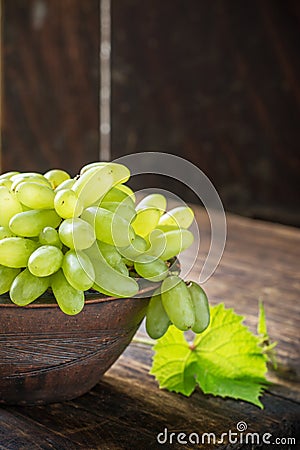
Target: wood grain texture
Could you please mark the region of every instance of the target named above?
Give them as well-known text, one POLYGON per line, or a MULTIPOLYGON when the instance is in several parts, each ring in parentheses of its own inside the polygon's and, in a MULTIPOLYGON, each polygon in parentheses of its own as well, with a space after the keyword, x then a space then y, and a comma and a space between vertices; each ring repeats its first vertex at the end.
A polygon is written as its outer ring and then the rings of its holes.
POLYGON ((53 167, 62 167, 75 175, 83 164, 98 159, 99 151, 99 19, 99 0, 83 2, 76 0, 2 0, 3 15, 2 20, 3 88, 2 105, 3 109, 2 138, 2 151, 3 171, 12 170, 30 170, 45 171, 53 167))
MULTIPOLYGON (((214 183, 227 209, 252 217, 300 225, 299 196, 299 136, 298 127, 300 116, 300 66, 299 61, 300 23, 299 2, 294 0, 280 1, 235 1, 173 0, 142 2, 135 0, 116 1, 112 0, 112 149, 113 157, 140 151, 163 151, 183 156, 200 167, 214 183)), ((177 189, 187 200, 195 201, 189 189, 182 186, 177 189)), ((157 184, 158 178, 152 179, 152 186, 157 184)))
MULTIPOLYGON (((7 450, 28 449, 67 449, 112 450, 137 448, 146 450, 162 448, 178 449, 195 448, 206 450, 243 449, 248 450, 276 448, 280 447, 239 444, 216 444, 190 445, 166 444, 162 446, 157 443, 156 436, 167 426, 170 432, 199 433, 209 432, 219 434, 236 430, 236 424, 243 419, 248 425, 248 432, 271 433, 273 440, 277 437, 295 437, 299 443, 300 392, 299 377, 299 283, 298 270, 300 233, 298 229, 228 215, 228 240, 222 260, 214 275, 205 285, 212 305, 224 300, 226 307, 233 307, 240 314, 246 316, 246 323, 254 332, 257 320, 257 298, 262 297, 265 303, 269 332, 272 340, 278 341, 277 349, 279 365, 279 372, 269 374, 275 383, 261 399, 266 409, 262 410, 244 402, 204 395, 198 389, 190 398, 158 389, 156 382, 148 373, 151 363, 152 351, 148 346, 132 343, 94 389, 87 394, 73 401, 45 406, 27 407, 0 407, 0 448, 7 450)), ((196 215, 201 231, 201 253, 191 268, 192 252, 188 250, 181 259, 183 272, 191 267, 190 279, 198 279, 203 259, 208 248, 209 223, 202 209, 195 207, 196 215)), ((140 328, 138 335, 144 338, 144 329, 140 328)))

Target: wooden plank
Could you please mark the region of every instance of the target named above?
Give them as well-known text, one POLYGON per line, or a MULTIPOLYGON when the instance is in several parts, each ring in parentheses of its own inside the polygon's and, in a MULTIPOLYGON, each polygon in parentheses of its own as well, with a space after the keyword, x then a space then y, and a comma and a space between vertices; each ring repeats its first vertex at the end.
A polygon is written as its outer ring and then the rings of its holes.
POLYGON ((74 444, 65 436, 54 433, 42 426, 39 426, 36 421, 29 420, 25 417, 19 416, 0 407, 0 448, 7 450, 54 450, 69 450, 74 449, 74 444))
POLYGON ((2 133, 2 171, 13 170, 45 171, 53 167, 62 167, 75 175, 84 163, 99 159, 99 25, 100 13, 98 0, 83 2, 79 0, 44 0, 40 1, 30 0, 2 0, 2 35, 3 75, 2 104, 3 115, 1 127, 2 133))
MULTIPOLYGON (((10 437, 8 425, 12 416, 28 434, 32 426, 60 444, 59 438, 66 439, 65 448, 108 449, 160 448, 156 437, 167 427, 169 432, 199 433, 214 433, 218 436, 231 430, 236 432, 236 425, 240 420, 247 423, 249 433, 272 433, 272 442, 277 438, 299 438, 300 397, 298 364, 299 348, 294 344, 299 328, 299 310, 296 287, 297 272, 295 268, 298 257, 299 230, 228 215, 229 238, 223 258, 214 276, 206 283, 205 287, 213 304, 223 300, 227 306, 246 316, 246 322, 254 331, 256 324, 257 309, 256 292, 263 292, 271 338, 278 340, 279 373, 270 375, 275 384, 269 388, 262 398, 264 410, 244 402, 204 395, 198 390, 189 398, 159 389, 155 380, 148 372, 151 364, 152 351, 148 346, 132 343, 93 390, 80 398, 61 404, 31 407, 3 407, 3 436, 10 437), (285 295, 284 302, 280 301, 283 291, 285 295), (262 258, 259 251, 264 243, 262 258)), ((163 448, 174 448, 225 449, 226 443, 206 443, 199 445, 165 444, 163 448)), ((201 208, 194 208, 205 239, 209 234, 208 223, 201 208)), ((257 449, 259 445, 232 444, 230 448, 257 449)), ((199 274, 198 261, 190 276, 196 279, 199 274)), ((190 262, 188 252, 182 260, 183 267, 190 262)), ((139 335, 144 337, 144 330, 140 329, 139 335)), ((3 447, 10 450, 17 447, 3 447)))
MULTIPOLYGON (((294 206, 298 203, 299 143, 298 129, 300 102, 299 75, 299 4, 295 0, 277 1, 225 2, 221 0, 211 2, 196 0, 185 2, 181 0, 154 0, 146 4, 137 0, 112 1, 112 147, 113 157, 140 151, 159 151, 173 153, 185 157, 200 167, 214 183, 227 209, 245 215, 300 225, 299 209, 294 206)), ((168 179, 168 186, 172 187, 187 200, 195 201, 191 191, 182 185, 170 184, 168 179)), ((145 187, 145 182, 165 188, 166 182, 157 177, 148 180, 144 177, 135 185, 145 187)))
MULTIPOLYGON (((158 389, 155 381, 148 373, 152 351, 144 346, 132 344, 96 387, 88 394, 73 401, 62 404, 25 408, 7 407, 9 412, 19 419, 25 421, 32 420, 37 426, 42 427, 54 434, 65 437, 76 445, 94 449, 111 449, 158 448, 157 435, 167 427, 169 432, 197 433, 200 435, 206 432, 216 433, 217 437, 230 430, 236 431, 236 424, 243 420, 248 424, 248 432, 261 434, 271 433, 273 440, 278 437, 297 437, 296 428, 300 410, 299 404, 272 394, 265 394, 263 401, 266 409, 262 411, 253 405, 228 399, 226 400, 205 395, 198 391, 189 398, 158 389)), ((203 449, 224 448, 224 445, 214 445, 205 441, 203 445, 167 445, 163 448, 196 448, 203 449)), ((231 448, 248 448, 234 444, 231 448)))

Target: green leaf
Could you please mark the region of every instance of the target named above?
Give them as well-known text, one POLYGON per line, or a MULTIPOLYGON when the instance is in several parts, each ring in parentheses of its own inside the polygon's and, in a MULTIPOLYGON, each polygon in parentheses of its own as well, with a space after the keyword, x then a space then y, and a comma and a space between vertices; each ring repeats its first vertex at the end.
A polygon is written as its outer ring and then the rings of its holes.
POLYGON ((198 384, 204 393, 244 400, 263 408, 259 398, 267 382, 265 375, 267 371, 266 362, 267 358, 259 344, 260 340, 242 324, 243 317, 238 315, 231 309, 225 309, 223 303, 210 308, 211 320, 209 327, 201 334, 195 336, 193 343, 189 344, 184 337, 184 333, 171 326, 166 334, 158 340, 154 347, 155 352, 151 372, 159 382, 160 387, 189 396, 198 384))

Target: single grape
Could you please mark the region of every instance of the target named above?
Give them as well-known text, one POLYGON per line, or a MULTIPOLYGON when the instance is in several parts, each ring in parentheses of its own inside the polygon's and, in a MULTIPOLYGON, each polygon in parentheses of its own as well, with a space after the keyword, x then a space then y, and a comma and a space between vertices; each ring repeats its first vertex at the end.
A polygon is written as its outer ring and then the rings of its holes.
POLYGON ((109 264, 113 267, 114 267, 119 264, 122 260, 122 256, 114 246, 98 240, 97 243, 100 251, 103 256, 108 263, 109 264))
POLYGON ((165 262, 158 258, 154 257, 150 255, 143 255, 138 257, 134 263, 134 267, 136 271, 140 276, 153 282, 157 282, 161 281, 167 277, 168 273, 168 267, 165 262))
POLYGON ((70 179, 70 175, 65 171, 60 169, 52 169, 44 174, 44 177, 50 182, 53 189, 56 189, 59 185, 65 181, 70 179))
POLYGON ((190 208, 186 206, 179 206, 169 211, 162 216, 159 221, 159 225, 172 225, 177 227, 186 229, 189 228, 192 223, 194 218, 194 214, 191 208, 190 208))
POLYGON ((13 180, 11 187, 11 191, 14 192, 21 183, 26 182, 34 182, 38 184, 47 186, 47 187, 51 188, 51 185, 49 181, 44 177, 40 174, 29 175, 23 174, 19 174, 14 180, 13 176, 11 180, 13 180))
POLYGON ((39 240, 40 244, 45 245, 53 245, 61 249, 62 247, 62 243, 60 240, 59 235, 56 229, 52 227, 46 227, 40 232, 39 236, 39 240))
POLYGON ((77 196, 85 207, 92 205, 98 201, 106 194, 111 187, 113 183, 113 178, 110 170, 108 166, 102 166, 93 168, 83 173, 75 182, 71 189, 75 192, 77 196))
POLYGON ((6 179, 10 179, 15 175, 21 174, 19 173, 21 172, 14 171, 9 171, 11 172, 7 172, 0 175, 0 180, 4 178, 6 179))
POLYGON ((60 269, 63 259, 63 254, 61 250, 57 247, 52 245, 43 245, 35 250, 30 256, 28 262, 28 268, 33 275, 40 277, 45 277, 51 275, 60 269))
POLYGON ((23 271, 16 276, 11 286, 9 293, 11 299, 16 305, 21 306, 25 306, 29 304, 35 300, 43 294, 49 287, 50 279, 47 277, 40 278, 33 275, 28 269, 24 269, 23 271))
POLYGON ((26 267, 29 257, 34 250, 38 247, 38 243, 32 240, 19 237, 8 237, 0 240, 0 264, 9 267, 15 268, 19 268, 26 267))
POLYGON ((79 313, 83 309, 84 305, 84 292, 75 288, 69 284, 61 269, 51 277, 51 286, 53 293, 60 308, 65 314, 70 315, 75 315, 79 313))
POLYGON ((0 266, 0 295, 1 295, 9 291, 11 287, 12 283, 16 276, 20 273, 20 269, 16 268, 12 268, 1 265, 0 266))
POLYGON ((148 247, 146 240, 140 236, 136 235, 135 239, 132 242, 129 246, 120 248, 118 249, 121 255, 127 259, 131 261, 135 261, 137 258, 145 253, 148 247))
POLYGON ((78 217, 82 214, 83 210, 83 205, 80 199, 76 195, 74 191, 70 189, 63 189, 56 192, 54 200, 54 206, 56 211, 59 216, 65 219, 74 217, 78 217))
POLYGON ((164 233, 162 231, 155 229, 149 236, 150 248, 147 252, 148 254, 159 257, 159 258, 164 260, 168 260, 175 256, 176 256, 186 249, 192 244, 194 239, 193 235, 190 231, 182 229, 180 230, 175 230, 164 233))
POLYGON ((8 188, 10 190, 12 185, 12 181, 10 179, 6 178, 1 178, 0 181, 0 186, 4 186, 8 188))
POLYGON ((65 219, 61 224, 59 228, 59 236, 62 243, 71 249, 81 250, 89 247, 95 242, 96 238, 95 232, 92 226, 86 221, 79 218, 75 218, 71 219, 65 219))
POLYGON ((13 233, 19 236, 26 237, 31 237, 38 236, 43 229, 47 226, 55 228, 60 224, 61 220, 60 216, 53 210, 49 209, 50 210, 31 210, 18 213, 14 215, 11 219, 9 223, 9 227, 13 233))
POLYGON ((155 208, 144 208, 146 209, 141 209, 137 211, 136 218, 132 221, 132 226, 136 234, 142 237, 146 237, 150 232, 154 230, 157 225, 159 221, 160 215, 160 211, 155 208))
POLYGON ((113 179, 113 185, 116 185, 120 183, 124 183, 128 180, 130 176, 130 172, 128 168, 125 166, 121 164, 109 162, 94 162, 96 163, 91 163, 83 167, 80 172, 80 176, 81 176, 85 173, 91 170, 99 168, 103 168, 108 169, 113 179))
POLYGON ((95 283, 93 286, 94 289, 106 295, 129 298, 135 296, 137 293, 139 288, 137 283, 134 279, 124 275, 108 264, 101 252, 96 242, 92 247, 84 251, 89 257, 93 264, 95 272, 95 283))
POLYGON ((118 184, 114 186, 117 187, 115 188, 123 192, 131 198, 134 203, 135 203, 136 199, 135 193, 133 191, 129 186, 122 184, 118 184))
POLYGON ((167 201, 165 197, 161 194, 150 194, 145 197, 141 200, 137 206, 137 210, 143 209, 146 208, 154 208, 160 211, 160 215, 164 214, 166 210, 167 205, 167 201))
POLYGON ((129 271, 127 267, 125 262, 122 259, 119 263, 112 267, 116 270, 123 275, 128 277, 129 275, 129 271))
POLYGON ((114 213, 114 212, 125 219, 127 222, 131 222, 136 216, 136 212, 134 208, 130 205, 128 203, 122 204, 124 203, 112 202, 101 202, 100 206, 103 208, 108 210, 114 213))
POLYGON ((64 256, 62 267, 63 272, 67 280, 71 286, 75 289, 85 291, 89 289, 93 286, 95 278, 95 274, 93 266, 89 258, 86 254, 80 251, 69 250, 64 256))
POLYGON ((42 178, 42 179, 45 178, 43 175, 37 172, 25 172, 21 173, 17 173, 14 175, 13 175, 10 177, 13 182, 17 180, 29 178, 33 177, 42 178))
POLYGON ((161 289, 162 303, 167 314, 172 323, 180 330, 185 331, 193 327, 195 320, 195 315, 194 308, 189 291, 185 283, 178 276, 172 275, 165 279, 162 284, 161 289))
POLYGON ((55 194, 51 188, 45 185, 34 182, 25 181, 20 183, 19 183, 15 190, 16 196, 19 202, 32 209, 54 209, 54 198, 55 194))
POLYGON ((195 315, 195 322, 192 329, 195 333, 202 333, 208 326, 210 322, 210 312, 208 300, 206 294, 202 288, 198 284, 194 282, 190 282, 187 287, 191 297, 192 302, 194 307, 195 315))
POLYGON ((0 240, 6 238, 10 237, 14 237, 15 235, 8 227, 4 226, 0 226, 0 240))
POLYGON ((113 187, 107 192, 101 200, 101 202, 100 207, 103 203, 112 202, 122 203, 123 205, 127 204, 133 208, 135 207, 133 199, 128 194, 121 190, 116 187, 113 187))
POLYGON ((123 218, 117 214, 103 208, 93 207, 86 208, 81 216, 82 220, 83 219, 93 226, 96 233, 97 239, 101 241, 117 247, 124 247, 129 245, 135 239, 135 234, 131 225, 123 218))
POLYGON ((22 212, 22 207, 20 203, 16 198, 9 190, 8 188, 4 186, 0 186, 0 212, 1 210, 0 219, 0 226, 8 226, 9 223, 11 218, 16 214, 22 212))
POLYGON ((149 336, 153 339, 158 339, 164 335, 168 329, 171 323, 169 318, 163 306, 161 297, 160 293, 160 289, 157 289, 154 293, 150 300, 147 310, 146 315, 146 330, 149 336))
POLYGON ((54 190, 55 193, 61 190, 66 189, 71 189, 74 184, 76 180, 74 179, 67 179, 57 186, 54 190))

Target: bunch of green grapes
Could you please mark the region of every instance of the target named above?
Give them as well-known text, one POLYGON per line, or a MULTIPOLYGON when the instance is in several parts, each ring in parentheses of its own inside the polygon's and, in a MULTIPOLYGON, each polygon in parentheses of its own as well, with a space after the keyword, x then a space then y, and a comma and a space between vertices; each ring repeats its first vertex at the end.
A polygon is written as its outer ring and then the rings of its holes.
POLYGON ((159 289, 151 299, 148 307, 146 324, 149 335, 154 338, 162 336, 171 322, 181 330, 191 328, 196 332, 204 331, 209 321, 208 303, 204 291, 194 283, 186 284, 170 271, 170 261, 193 243, 193 234, 188 230, 194 218, 192 210, 185 206, 177 207, 166 213, 167 200, 162 194, 150 194, 137 204, 133 191, 125 184, 131 176, 128 168, 121 164, 96 162, 83 167, 78 177, 72 178, 64 170, 54 169, 43 174, 32 172, 23 173, 9 172, 0 176, 0 295, 9 292, 10 300, 20 306, 25 306, 37 299, 47 290, 51 289, 62 312, 71 315, 79 313, 84 305, 84 292, 92 289, 106 295, 120 297, 134 297, 139 289, 137 278, 141 277, 159 285, 159 289))

